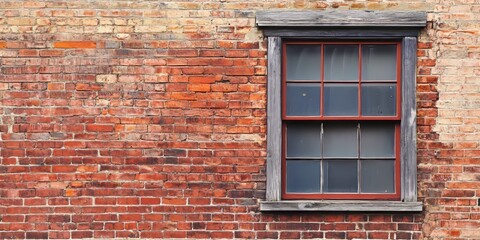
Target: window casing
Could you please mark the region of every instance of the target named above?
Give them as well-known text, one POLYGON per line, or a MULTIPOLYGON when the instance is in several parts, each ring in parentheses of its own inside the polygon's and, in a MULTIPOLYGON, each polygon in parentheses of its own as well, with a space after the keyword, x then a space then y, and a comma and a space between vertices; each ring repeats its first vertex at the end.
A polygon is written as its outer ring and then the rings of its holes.
MULTIPOLYGON (((267 131, 267 177, 266 200, 260 203, 260 210, 265 211, 422 211, 422 204, 417 202, 416 183, 416 150, 415 101, 416 49, 418 30, 426 25, 426 14, 421 12, 383 12, 361 11, 310 11, 288 12, 267 11, 257 13, 257 24, 268 38, 267 131), (285 95, 286 81, 283 69, 285 45, 302 42, 323 45, 333 42, 338 43, 366 44, 380 41, 389 44, 397 44, 397 52, 398 62, 395 116, 363 116, 359 114, 355 116, 330 116, 322 115, 325 111, 324 107, 320 107, 318 116, 289 116, 286 112, 285 95), (284 155, 287 141, 285 125, 296 121, 307 121, 321 125, 327 123, 340 121, 358 123, 374 121, 390 122, 394 123, 395 155, 395 189, 393 194, 380 194, 344 193, 340 194, 320 192, 304 194, 286 192, 285 167, 288 157, 284 155)), ((319 80, 322 87, 327 83, 324 78, 319 80)), ((325 89, 321 88, 322 97, 325 89)), ((316 161, 325 161, 321 158, 316 161)))

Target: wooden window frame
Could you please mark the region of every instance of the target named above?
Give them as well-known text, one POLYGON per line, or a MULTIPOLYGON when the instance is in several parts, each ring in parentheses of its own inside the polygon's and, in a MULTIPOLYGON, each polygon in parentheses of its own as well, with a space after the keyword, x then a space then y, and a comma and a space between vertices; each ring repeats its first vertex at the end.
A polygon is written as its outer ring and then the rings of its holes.
POLYGON ((390 211, 415 212, 422 211, 422 203, 417 201, 417 189, 416 172, 417 168, 416 153, 416 91, 416 58, 417 38, 419 30, 426 26, 426 12, 347 11, 330 10, 328 11, 269 11, 257 12, 257 24, 263 31, 268 40, 267 126, 267 158, 266 175, 267 179, 266 194, 266 200, 260 203, 260 211, 390 211), (372 40, 397 41, 401 42, 402 61, 401 86, 400 156, 400 173, 401 177, 400 198, 396 200, 330 200, 326 199, 318 200, 289 200, 282 198, 282 95, 282 42, 288 39, 293 39, 297 40, 312 39, 320 41, 343 40, 359 41, 372 40))
POLYGON ((399 200, 401 191, 400 140, 401 100, 401 43, 398 41, 346 41, 302 41, 288 40, 282 42, 282 83, 281 87, 282 95, 282 139, 281 188, 281 198, 287 200, 310 199, 314 200, 325 199, 358 200, 362 199, 381 200, 399 200), (286 153, 286 126, 289 121, 323 122, 334 121, 353 121, 357 122, 380 121, 395 122, 395 157, 395 167, 394 184, 395 192, 386 194, 376 193, 319 193, 315 194, 311 193, 290 193, 286 192, 286 162, 287 158, 286 153), (362 59, 361 50, 362 45, 396 45, 396 68, 397 72, 395 81, 367 81, 366 84, 370 84, 387 83, 396 85, 396 113, 392 116, 362 116, 361 109, 361 89, 362 85, 361 70, 362 59), (329 83, 338 84, 358 84, 358 112, 357 116, 324 116, 324 100, 320 101, 320 116, 287 116, 286 111, 286 86, 288 82, 295 83, 319 83, 321 91, 320 96, 324 96, 324 85, 329 83), (359 60, 358 64, 359 72, 359 80, 355 81, 327 81, 322 74, 324 74, 324 45, 359 45, 359 60), (286 75, 286 48, 288 44, 299 45, 321 45, 321 60, 320 78, 318 81, 306 80, 308 81, 287 80, 286 75))

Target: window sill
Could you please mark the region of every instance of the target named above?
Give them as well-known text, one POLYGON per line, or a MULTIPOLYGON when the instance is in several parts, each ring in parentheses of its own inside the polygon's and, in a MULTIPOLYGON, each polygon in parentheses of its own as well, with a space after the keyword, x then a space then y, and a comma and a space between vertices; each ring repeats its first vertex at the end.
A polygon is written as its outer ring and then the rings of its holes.
POLYGON ((355 212, 359 211, 364 212, 418 212, 422 211, 422 202, 410 202, 388 201, 352 201, 338 200, 308 201, 287 201, 264 201, 260 202, 260 211, 336 211, 355 212))

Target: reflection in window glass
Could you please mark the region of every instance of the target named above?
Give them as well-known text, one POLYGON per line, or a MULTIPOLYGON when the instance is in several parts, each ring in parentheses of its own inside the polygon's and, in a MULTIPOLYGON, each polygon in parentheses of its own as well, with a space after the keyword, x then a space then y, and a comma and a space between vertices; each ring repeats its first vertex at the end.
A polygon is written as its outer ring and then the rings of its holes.
POLYGON ((287 55, 287 80, 314 80, 319 81, 320 79, 321 53, 320 55, 321 49, 320 45, 287 45, 286 49, 287 55))
POLYGON ((362 45, 362 81, 396 80, 397 71, 396 69, 397 61, 396 45, 362 45))
POLYGON ((357 130, 357 122, 324 122, 324 133, 323 137, 324 145, 324 157, 333 157, 338 158, 357 157, 358 153, 357 130))
POLYGON ((393 123, 375 122, 366 122, 361 124, 360 141, 361 145, 360 156, 363 157, 374 157, 378 158, 380 157, 393 158, 395 153, 394 151, 395 141, 395 127, 393 123))
POLYGON ((340 81, 357 80, 358 82, 358 71, 359 65, 358 61, 359 57, 358 45, 325 45, 324 68, 325 73, 324 75, 325 81, 334 80, 340 81))

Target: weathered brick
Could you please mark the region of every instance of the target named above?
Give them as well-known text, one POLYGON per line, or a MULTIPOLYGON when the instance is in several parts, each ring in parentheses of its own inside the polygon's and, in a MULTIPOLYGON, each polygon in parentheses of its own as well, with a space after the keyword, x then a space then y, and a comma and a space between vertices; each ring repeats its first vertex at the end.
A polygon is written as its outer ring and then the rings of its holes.
POLYGON ((62 50, 40 50, 39 53, 40 56, 45 57, 59 57, 64 56, 64 51, 62 50))
POLYGON ((117 75, 97 75, 96 78, 96 82, 103 83, 113 83, 117 82, 117 75))
POLYGON ((96 48, 96 42, 92 41, 60 41, 58 42, 54 42, 54 47, 57 48, 96 48))

